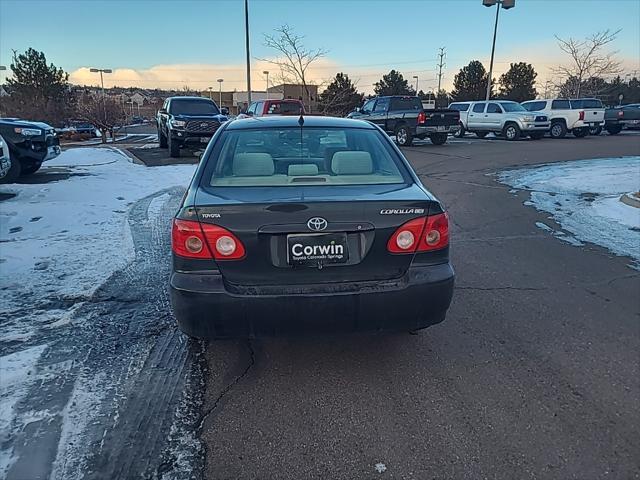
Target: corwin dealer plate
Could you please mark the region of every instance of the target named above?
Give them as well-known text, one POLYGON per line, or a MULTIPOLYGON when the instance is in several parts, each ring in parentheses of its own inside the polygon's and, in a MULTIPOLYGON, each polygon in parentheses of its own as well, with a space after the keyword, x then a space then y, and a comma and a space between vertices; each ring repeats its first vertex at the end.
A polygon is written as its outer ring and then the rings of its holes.
POLYGON ((348 256, 347 235, 344 233, 333 233, 329 234, 313 234, 291 235, 287 235, 287 260, 289 264, 296 265, 317 266, 318 264, 345 263, 348 261, 348 256))

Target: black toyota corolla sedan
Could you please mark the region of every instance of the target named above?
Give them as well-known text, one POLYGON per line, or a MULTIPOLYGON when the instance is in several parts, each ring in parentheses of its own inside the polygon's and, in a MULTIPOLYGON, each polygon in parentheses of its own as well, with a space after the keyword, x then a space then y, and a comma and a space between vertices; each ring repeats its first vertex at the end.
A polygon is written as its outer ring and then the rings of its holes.
POLYGON ((364 121, 324 117, 296 116, 236 120, 223 125, 210 141, 172 225, 173 272, 170 279, 172 305, 180 328, 189 336, 209 338, 244 337, 310 332, 383 331, 412 331, 444 321, 452 296, 455 275, 450 263, 448 217, 440 202, 424 187, 400 151, 380 128, 364 121))

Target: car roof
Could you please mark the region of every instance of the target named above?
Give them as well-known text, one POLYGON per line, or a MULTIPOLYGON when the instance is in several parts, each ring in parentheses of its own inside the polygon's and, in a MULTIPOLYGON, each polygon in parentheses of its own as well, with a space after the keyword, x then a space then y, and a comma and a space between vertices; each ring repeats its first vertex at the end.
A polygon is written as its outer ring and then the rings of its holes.
POLYGON ((192 96, 172 96, 174 97, 169 97, 169 100, 183 99, 190 100, 202 100, 210 102, 214 101, 213 100, 206 97, 192 96))
MULTIPOLYGON (((269 128, 283 128, 300 127, 299 122, 300 115, 291 115, 289 116, 267 116, 255 117, 233 120, 227 124, 226 129, 231 130, 269 128)), ((362 120, 323 116, 313 116, 303 115, 304 122, 303 127, 347 128, 374 129, 376 128, 370 123, 362 120)))

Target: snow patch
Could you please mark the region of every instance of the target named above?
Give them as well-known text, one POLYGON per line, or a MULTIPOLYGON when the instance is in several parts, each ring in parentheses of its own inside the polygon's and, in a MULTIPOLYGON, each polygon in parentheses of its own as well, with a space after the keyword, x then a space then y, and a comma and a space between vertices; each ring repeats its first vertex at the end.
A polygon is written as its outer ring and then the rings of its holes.
MULTIPOLYGON (((516 189, 531 191, 530 200, 524 201, 525 205, 533 206, 537 209, 552 214, 552 218, 570 235, 554 232, 556 237, 573 245, 582 246, 584 241, 600 245, 616 254, 633 258, 636 262, 640 262, 640 209, 625 204, 619 201, 621 194, 640 190, 640 156, 584 160, 541 165, 536 167, 505 171, 499 174, 499 180, 516 189)), ((554 230, 539 221, 536 225, 540 228, 554 230)))

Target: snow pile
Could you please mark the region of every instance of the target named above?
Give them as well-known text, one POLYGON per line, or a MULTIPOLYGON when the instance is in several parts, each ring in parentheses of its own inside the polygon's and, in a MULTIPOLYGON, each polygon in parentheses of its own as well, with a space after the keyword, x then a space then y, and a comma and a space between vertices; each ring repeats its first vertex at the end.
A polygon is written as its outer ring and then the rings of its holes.
MULTIPOLYGON (((537 210, 551 213, 554 220, 565 230, 580 240, 600 245, 619 255, 631 257, 640 263, 640 209, 624 204, 619 200, 622 194, 632 191, 637 191, 640 186, 640 156, 584 160, 542 165, 537 167, 505 171, 499 174, 500 181, 514 188, 531 191, 531 199, 524 204, 534 205, 537 210)), ((572 237, 560 234, 557 237, 579 245, 572 237)))
MULTIPOLYGON (((134 252, 127 216, 128 205, 157 191, 174 186, 187 186, 196 168, 192 164, 149 168, 131 163, 128 157, 119 151, 105 148, 83 148, 65 151, 56 159, 48 162, 42 167, 43 173, 60 174, 60 180, 46 183, 29 185, 15 184, 1 187, 1 193, 15 193, 16 197, 0 202, 0 288, 3 292, 0 302, 0 311, 9 314, 19 312, 26 300, 33 306, 54 301, 67 301, 71 303, 87 298, 111 275, 132 260, 134 252)), ((0 339, 7 335, 24 335, 3 327, 0 339)))

